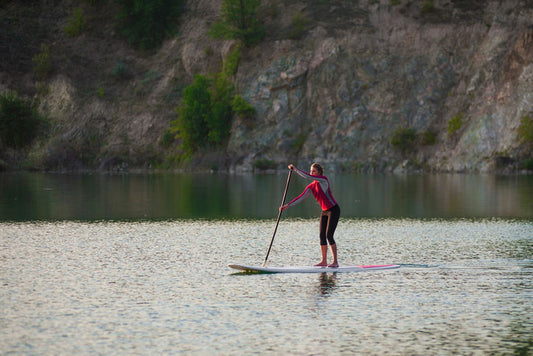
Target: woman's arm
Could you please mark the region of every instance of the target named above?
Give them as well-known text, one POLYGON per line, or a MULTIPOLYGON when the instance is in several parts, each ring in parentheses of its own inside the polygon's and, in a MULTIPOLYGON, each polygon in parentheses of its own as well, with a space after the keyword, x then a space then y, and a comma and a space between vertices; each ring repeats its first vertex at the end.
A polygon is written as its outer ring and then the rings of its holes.
POLYGON ((287 209, 291 206, 299 203, 305 199, 311 192, 311 190, 309 186, 307 186, 305 190, 299 195, 293 199, 293 200, 288 203, 284 205, 279 208, 282 212, 283 211, 287 209))
POLYGON ((298 168, 291 164, 288 168, 293 170, 299 175, 303 178, 312 181, 316 180, 318 181, 322 184, 323 183, 327 183, 327 178, 324 176, 314 176, 298 168))

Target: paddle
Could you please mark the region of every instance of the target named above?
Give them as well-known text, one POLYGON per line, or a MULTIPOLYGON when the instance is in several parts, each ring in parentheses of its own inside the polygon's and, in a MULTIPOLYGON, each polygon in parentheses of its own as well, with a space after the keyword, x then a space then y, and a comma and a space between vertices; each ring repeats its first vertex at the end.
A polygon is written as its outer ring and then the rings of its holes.
MULTIPOLYGON (((268 257, 270 252, 279 223, 282 213, 281 209, 278 210, 278 215, 277 220, 273 234, 265 259, 262 266, 265 267, 267 262, 268 257)), ((281 204, 282 207, 284 205, 288 188, 291 176, 292 170, 289 170, 289 171, 284 192, 281 204)))

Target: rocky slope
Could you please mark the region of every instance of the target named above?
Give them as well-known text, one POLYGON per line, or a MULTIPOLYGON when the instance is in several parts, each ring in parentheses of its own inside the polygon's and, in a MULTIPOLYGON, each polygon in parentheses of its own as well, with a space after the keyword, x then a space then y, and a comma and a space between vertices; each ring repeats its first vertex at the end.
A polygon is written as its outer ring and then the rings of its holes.
MULTIPOLYGON (((331 1, 263 0, 261 13, 266 29, 266 39, 252 48, 244 49, 235 79, 237 91, 257 110, 252 122, 234 119, 230 138, 225 149, 203 152, 177 166, 187 169, 253 170, 259 161, 281 169, 289 162, 305 165, 318 160, 330 169, 369 171, 478 171, 517 170, 523 160, 532 159, 531 147, 518 142, 517 131, 521 118, 533 115, 533 0, 400 0, 345 0, 331 1), (413 128, 420 139, 408 151, 401 151, 391 144, 391 137, 401 128, 413 128), (453 118, 461 122, 459 127, 450 132, 448 125, 453 118), (297 27, 295 18, 302 20, 297 27)), ((2 25, 0 40, 4 59, 0 67, 0 91, 13 90, 39 100, 41 111, 51 118, 51 131, 24 153, 2 152, 3 159, 13 168, 22 160, 26 166, 39 169, 132 168, 176 167, 172 158, 179 154, 179 139, 162 145, 162 138, 175 116, 183 88, 192 83, 194 74, 217 71, 235 43, 211 39, 206 33, 219 14, 219 2, 208 0, 189 1, 180 20, 179 33, 153 52, 139 52, 128 46, 111 25, 116 5, 94 6, 81 1, 42 1, 21 5, 9 1, 0 10, 2 25), (75 7, 82 7, 89 26, 79 37, 69 37, 61 30, 75 7), (44 81, 36 79, 33 58, 43 43, 49 45, 53 69, 44 81)))

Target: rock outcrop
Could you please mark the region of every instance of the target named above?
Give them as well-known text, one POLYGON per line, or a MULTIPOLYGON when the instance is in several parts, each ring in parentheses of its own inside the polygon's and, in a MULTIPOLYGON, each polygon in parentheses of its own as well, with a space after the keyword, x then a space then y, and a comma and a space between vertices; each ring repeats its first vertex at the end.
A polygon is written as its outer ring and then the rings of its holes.
POLYGON ((516 132, 521 117, 533 111, 533 27, 533 9, 522 1, 490 2, 470 10, 453 5, 460 2, 440 2, 432 13, 422 14, 421 9, 390 5, 389 1, 370 2, 341 3, 349 8, 340 10, 331 4, 329 11, 358 14, 358 19, 350 26, 335 27, 333 20, 322 24, 317 17, 317 25, 300 41, 281 40, 263 44, 254 51, 254 60, 244 62, 239 71, 238 81, 243 94, 258 110, 256 128, 250 129, 236 125, 229 147, 249 164, 257 157, 267 157, 275 162, 293 160, 301 162, 320 161, 342 168, 370 170, 401 170, 422 168, 441 171, 491 171, 497 169, 498 157, 505 156, 513 160, 521 154, 516 132), (408 156, 392 148, 390 141, 395 129, 408 127, 435 135, 435 141, 429 145, 419 145, 408 156), (446 124, 456 115, 461 115, 463 124, 459 130, 450 135, 446 124))

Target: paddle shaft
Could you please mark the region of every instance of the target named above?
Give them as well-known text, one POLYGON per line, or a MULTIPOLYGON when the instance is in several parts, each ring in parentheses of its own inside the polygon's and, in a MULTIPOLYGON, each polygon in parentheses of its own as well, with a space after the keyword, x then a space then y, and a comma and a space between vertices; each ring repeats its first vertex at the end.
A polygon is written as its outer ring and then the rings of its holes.
MULTIPOLYGON (((268 257, 272 247, 274 239, 280 220, 282 213, 281 209, 279 209, 278 212, 277 222, 276 223, 271 241, 264 261, 262 266, 265 267, 267 262, 268 257)), ((289 171, 284 192, 282 199, 281 206, 283 206, 285 202, 286 197, 291 176, 293 170, 289 170, 289 171)))

